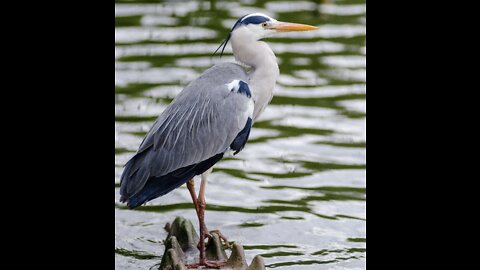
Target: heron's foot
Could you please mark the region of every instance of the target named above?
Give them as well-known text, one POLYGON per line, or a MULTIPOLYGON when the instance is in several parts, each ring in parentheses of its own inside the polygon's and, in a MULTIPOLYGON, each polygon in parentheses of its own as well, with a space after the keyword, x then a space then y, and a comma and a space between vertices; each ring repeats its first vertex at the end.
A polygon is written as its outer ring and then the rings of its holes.
POLYGON ((226 265, 226 261, 209 261, 207 260, 203 263, 205 263, 205 266, 212 268, 218 268, 222 267, 226 265))
MULTIPOLYGON (((205 233, 205 237, 203 240, 208 239, 207 245, 209 245, 210 241, 213 241, 213 237, 212 233, 216 233, 219 237, 223 244, 225 248, 230 248, 230 245, 227 239, 220 231, 221 230, 216 230, 208 231, 205 227, 204 229, 205 233)), ((197 248, 200 249, 200 244, 202 240, 203 239, 201 239, 197 245, 197 248)))
POLYGON ((216 233, 223 242, 223 243, 226 248, 230 248, 230 245, 227 239, 220 231, 220 230, 216 229, 218 230, 213 230, 209 232, 210 238, 209 236, 209 241, 211 241, 213 237, 211 235, 212 233, 216 233))
POLYGON ((226 261, 214 261, 204 260, 197 263, 195 263, 187 265, 185 266, 189 269, 197 269, 200 267, 217 268, 217 269, 226 265, 226 261))

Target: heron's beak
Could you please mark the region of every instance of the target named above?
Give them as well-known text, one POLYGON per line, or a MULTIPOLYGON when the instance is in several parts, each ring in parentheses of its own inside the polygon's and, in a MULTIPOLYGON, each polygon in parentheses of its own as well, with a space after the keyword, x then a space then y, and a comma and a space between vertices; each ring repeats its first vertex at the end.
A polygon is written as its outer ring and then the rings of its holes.
POLYGON ((291 23, 287 22, 281 22, 279 21, 274 23, 269 27, 272 29, 276 31, 277 32, 282 32, 301 31, 307 31, 314 30, 318 29, 318 27, 304 24, 291 23))

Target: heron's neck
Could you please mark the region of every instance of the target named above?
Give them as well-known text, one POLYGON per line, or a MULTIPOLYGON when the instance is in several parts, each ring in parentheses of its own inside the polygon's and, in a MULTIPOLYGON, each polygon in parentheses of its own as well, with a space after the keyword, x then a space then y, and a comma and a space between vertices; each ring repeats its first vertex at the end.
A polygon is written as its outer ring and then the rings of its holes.
POLYGON ((268 45, 264 42, 256 40, 247 34, 239 32, 232 35, 232 48, 236 60, 249 66, 253 69, 249 72, 249 86, 252 92, 252 97, 255 103, 253 116, 255 120, 264 110, 273 97, 273 92, 279 72, 279 70, 275 55, 268 45))

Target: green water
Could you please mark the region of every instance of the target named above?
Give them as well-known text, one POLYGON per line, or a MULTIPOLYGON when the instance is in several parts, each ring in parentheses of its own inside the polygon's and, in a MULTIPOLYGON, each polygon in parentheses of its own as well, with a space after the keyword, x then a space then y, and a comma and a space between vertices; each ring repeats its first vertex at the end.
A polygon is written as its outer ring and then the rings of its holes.
POLYGON ((164 251, 162 241, 165 237, 164 225, 180 214, 196 223, 196 216, 187 190, 184 186, 135 210, 129 210, 119 203, 119 179, 124 164, 134 153, 155 119, 185 85, 215 63, 234 60, 228 45, 223 59, 210 57, 239 16, 253 12, 263 12, 279 20, 309 24, 319 26, 320 30, 308 32, 284 33, 277 37, 266 39, 277 56, 281 73, 272 102, 254 126, 245 149, 237 156, 219 161, 210 177, 206 195, 207 203, 206 222, 209 229, 220 229, 229 239, 244 243, 248 263, 258 254, 263 256, 268 269, 364 269, 366 258, 366 183, 365 175, 366 115, 365 103, 366 85, 365 1, 264 1, 247 0, 238 2, 230 1, 115 1, 115 70, 116 74, 115 143, 116 269, 155 269, 164 251))

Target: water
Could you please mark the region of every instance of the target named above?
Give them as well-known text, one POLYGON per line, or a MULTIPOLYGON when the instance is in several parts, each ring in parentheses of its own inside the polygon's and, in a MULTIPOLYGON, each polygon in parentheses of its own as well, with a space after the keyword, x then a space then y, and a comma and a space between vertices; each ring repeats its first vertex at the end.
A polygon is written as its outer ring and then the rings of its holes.
POLYGON ((117 1, 115 8, 116 19, 115 46, 116 93, 115 122, 116 158, 115 162, 116 244, 116 269, 155 269, 165 251, 161 241, 165 238, 164 224, 181 215, 197 223, 195 213, 187 190, 184 186, 135 210, 129 210, 119 203, 119 178, 124 164, 133 154, 153 122, 177 93, 189 82, 210 66, 221 61, 234 61, 228 45, 223 59, 210 57, 238 17, 251 12, 263 12, 279 20, 310 24, 320 26, 320 30, 309 32, 287 33, 266 40, 276 53, 281 73, 273 100, 252 130, 250 139, 243 151, 233 158, 224 159, 215 166, 207 187, 207 203, 206 222, 210 229, 218 228, 231 239, 243 243, 249 263, 257 253, 263 256, 268 269, 364 269, 366 257, 366 236, 365 121, 366 113, 365 102, 366 84, 365 1, 265 1, 245 0, 240 2, 224 1, 176 1, 141 3, 130 1, 117 1))

